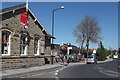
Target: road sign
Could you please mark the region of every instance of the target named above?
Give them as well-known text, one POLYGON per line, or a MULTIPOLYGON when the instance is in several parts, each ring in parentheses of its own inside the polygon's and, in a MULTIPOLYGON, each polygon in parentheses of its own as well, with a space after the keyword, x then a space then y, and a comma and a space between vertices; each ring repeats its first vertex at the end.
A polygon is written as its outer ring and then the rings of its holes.
POLYGON ((93 53, 96 53, 96 49, 93 49, 93 53))
POLYGON ((72 47, 68 47, 68 49, 72 49, 72 47))

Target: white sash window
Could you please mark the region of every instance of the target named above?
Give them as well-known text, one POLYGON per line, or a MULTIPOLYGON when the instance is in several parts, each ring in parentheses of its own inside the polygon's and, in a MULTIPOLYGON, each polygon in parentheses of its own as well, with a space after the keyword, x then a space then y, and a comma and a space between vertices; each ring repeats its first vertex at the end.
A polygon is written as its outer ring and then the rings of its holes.
POLYGON ((35 37, 34 42, 34 55, 36 56, 40 54, 40 45, 39 38, 37 37, 35 37))
POLYGON ((2 56, 6 55, 10 55, 10 41, 11 37, 10 32, 6 31, 2 31, 2 56))
POLYGON ((21 35, 20 44, 20 51, 21 57, 23 55, 27 55, 27 48, 28 44, 27 46, 28 37, 24 35, 21 35))

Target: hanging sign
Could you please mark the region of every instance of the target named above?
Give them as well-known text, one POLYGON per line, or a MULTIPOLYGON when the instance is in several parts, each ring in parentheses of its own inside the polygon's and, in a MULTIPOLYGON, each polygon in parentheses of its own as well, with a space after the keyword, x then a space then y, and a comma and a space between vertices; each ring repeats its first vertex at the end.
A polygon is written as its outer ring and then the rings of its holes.
POLYGON ((24 26, 24 28, 28 28, 28 14, 26 13, 21 13, 20 16, 20 25, 24 26))

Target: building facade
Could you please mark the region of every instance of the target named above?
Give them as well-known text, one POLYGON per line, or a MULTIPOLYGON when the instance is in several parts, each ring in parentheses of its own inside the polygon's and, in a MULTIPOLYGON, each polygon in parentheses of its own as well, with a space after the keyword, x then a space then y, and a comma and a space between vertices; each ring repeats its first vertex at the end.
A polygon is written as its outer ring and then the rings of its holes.
POLYGON ((26 4, 21 4, 16 6, 7 8, 0 10, 0 17, 2 17, 0 28, 0 50, 2 62, 2 66, 3 70, 6 69, 10 69, 21 68, 37 66, 44 65, 44 57, 49 57, 50 60, 50 53, 49 53, 51 50, 50 45, 50 41, 51 37, 44 28, 35 16, 29 8, 26 13, 26 4), (22 26, 20 23, 21 14, 28 14, 28 28, 25 28, 25 26, 22 26))

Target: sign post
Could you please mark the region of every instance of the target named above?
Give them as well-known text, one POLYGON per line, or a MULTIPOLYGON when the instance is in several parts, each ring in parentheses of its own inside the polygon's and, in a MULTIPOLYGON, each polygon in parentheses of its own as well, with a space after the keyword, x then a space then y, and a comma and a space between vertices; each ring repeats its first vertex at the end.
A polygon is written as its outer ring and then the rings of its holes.
POLYGON ((70 49, 72 49, 72 47, 68 47, 67 50, 68 56, 70 53, 70 49))

